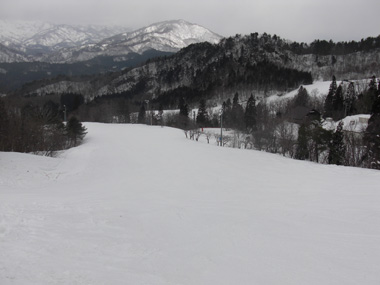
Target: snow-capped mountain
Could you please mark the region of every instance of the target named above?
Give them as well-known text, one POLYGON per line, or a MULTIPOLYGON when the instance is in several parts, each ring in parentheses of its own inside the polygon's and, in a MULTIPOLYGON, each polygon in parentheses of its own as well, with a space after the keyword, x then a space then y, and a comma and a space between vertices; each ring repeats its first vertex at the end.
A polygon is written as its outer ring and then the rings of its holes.
POLYGON ((28 59, 24 54, 19 51, 12 48, 4 45, 0 43, 0 62, 6 63, 15 62, 23 62, 28 61, 28 59))
POLYGON ((203 42, 218 43, 222 37, 201 26, 187 22, 183 20, 177 20, 173 21, 169 21, 157 23, 140 29, 133 32, 116 35, 101 42, 100 45, 121 46, 127 46, 134 52, 141 53, 149 49, 154 49, 164 51, 176 51, 189 45, 195 43, 203 42))
POLYGON ((99 42, 106 37, 108 37, 118 31, 120 31, 120 28, 116 28, 115 30, 104 28, 106 27, 101 27, 89 26, 91 27, 77 26, 78 27, 67 25, 58 25, 49 29, 41 31, 23 42, 23 44, 29 47, 36 46, 42 46, 49 47, 56 50, 62 47, 74 47, 86 44, 99 42))
POLYGON ((152 49, 167 52, 175 52, 191 44, 202 42, 218 43, 222 37, 201 26, 187 22, 183 20, 176 20, 157 23, 137 30, 132 32, 122 33, 103 40, 96 44, 90 44, 82 46, 79 48, 69 48, 61 50, 53 54, 47 54, 39 60, 56 63, 75 62, 89 60, 98 56, 124 56, 130 53, 136 53, 141 54, 146 51, 152 49))
POLYGON ((0 43, 7 46, 21 45, 25 41, 31 38, 35 35, 42 31, 48 30, 53 28, 54 26, 53 24, 41 22, 21 21, 10 21, 0 20, 0 43))
POLYGON ((201 26, 187 22, 183 20, 176 20, 157 23, 129 33, 127 28, 115 26, 106 27, 104 26, 84 26, 58 25, 36 22, 14 22, 0 21, 0 43, 7 47, 26 55, 24 60, 19 57, 11 56, 7 57, 5 53, 0 58, 0 62, 29 61, 39 61, 53 63, 70 63, 92 59, 98 56, 105 56, 122 57, 131 53, 136 53, 141 54, 148 50, 152 49, 165 52, 176 52, 182 48, 194 43, 205 42, 215 43, 219 42, 222 37, 201 26))
MULTIPOLYGON (((84 44, 96 43, 104 39, 129 30, 128 28, 117 26, 98 26, 94 25, 86 26, 62 25, 39 22, 12 22, 0 20, 0 43, 9 48, 16 50, 20 53, 24 53, 29 58, 24 61, 32 61, 38 59, 33 56, 44 54, 56 51, 62 48, 83 46, 84 44)), ((13 56, 8 57, 1 57, 1 62, 13 62, 13 56)))

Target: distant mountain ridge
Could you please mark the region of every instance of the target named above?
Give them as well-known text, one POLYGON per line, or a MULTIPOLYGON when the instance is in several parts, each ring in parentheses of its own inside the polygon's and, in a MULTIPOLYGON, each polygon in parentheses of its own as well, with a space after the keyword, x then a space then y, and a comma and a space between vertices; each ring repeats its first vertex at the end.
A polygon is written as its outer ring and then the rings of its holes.
POLYGON ((12 50, 16 53, 22 54, 24 58, 20 58, 10 54, 8 58, 0 57, 0 62, 15 62, 36 61, 44 54, 50 53, 64 48, 81 46, 87 44, 96 43, 108 37, 131 30, 121 26, 105 26, 91 25, 85 26, 77 25, 55 24, 40 22, 12 22, 0 20, 0 44, 12 50))
POLYGON ((122 57, 116 60, 123 60, 123 56, 133 53, 141 54, 148 50, 152 49, 164 52, 175 52, 193 43, 205 42, 217 43, 222 37, 201 26, 181 20, 175 20, 156 23, 132 32, 125 28, 121 27, 87 26, 56 25, 43 23, 18 23, 14 24, 4 21, 0 21, 0 44, 8 48, 7 52, 0 52, 0 62, 11 62, 34 61, 53 63, 71 63, 90 60, 99 56, 105 56, 122 57), (10 53, 13 49, 14 54, 10 53))
POLYGON ((190 44, 203 42, 218 43, 222 37, 201 26, 187 22, 183 20, 177 20, 173 21, 167 21, 154 24, 137 30, 132 32, 122 33, 105 39, 95 44, 90 44, 74 48, 70 48, 62 50, 50 55, 48 54, 39 60, 42 61, 56 63, 69 63, 89 60, 99 56, 107 56, 122 57, 132 53, 141 54, 151 49, 163 52, 176 52, 190 44))

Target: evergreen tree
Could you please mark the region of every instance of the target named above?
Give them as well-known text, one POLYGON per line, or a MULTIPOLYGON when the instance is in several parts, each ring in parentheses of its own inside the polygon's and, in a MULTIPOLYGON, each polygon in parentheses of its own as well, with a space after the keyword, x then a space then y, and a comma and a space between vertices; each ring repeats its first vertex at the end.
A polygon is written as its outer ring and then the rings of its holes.
POLYGON ((344 105, 343 92, 342 85, 338 85, 340 86, 336 89, 335 96, 334 94, 332 104, 333 106, 333 112, 332 116, 335 121, 342 119, 344 116, 344 105))
POLYGON ((180 97, 179 104, 178 106, 180 111, 179 112, 178 120, 177 123, 177 127, 178 127, 182 129, 189 129, 193 127, 190 121, 189 116, 189 108, 184 99, 182 98, 184 97, 180 97))
POLYGON ((346 148, 345 145, 344 141, 343 126, 343 122, 340 122, 337 127, 336 131, 332 134, 332 137, 329 143, 329 149, 328 162, 329 164, 344 165, 346 148))
POLYGON ((247 103, 244 116, 245 125, 246 129, 248 132, 252 132, 255 128, 256 126, 256 117, 257 113, 256 110, 256 101, 252 94, 251 95, 248 100, 247 103))
POLYGON ((344 100, 345 116, 354 115, 355 113, 354 107, 356 98, 355 95, 355 89, 353 81, 352 83, 351 81, 347 89, 346 95, 344 100))
POLYGON ((224 102, 223 103, 222 107, 223 113, 223 123, 226 128, 232 127, 231 126, 231 116, 232 104, 230 98, 228 98, 228 100, 224 102))
POLYGON ((377 90, 376 81, 376 77, 373 75, 369 84, 369 90, 375 91, 377 90))
POLYGON ((330 85, 329 91, 327 96, 325 100, 324 107, 324 116, 325 118, 334 116, 333 115, 333 102, 335 94, 337 89, 337 85, 335 76, 333 76, 332 81, 332 82, 330 85))
POLYGON ((298 132, 297 145, 296 151, 295 158, 301 160, 305 160, 309 158, 308 143, 308 132, 307 128, 305 124, 302 124, 299 128, 298 132))
POLYGON ((372 109, 372 113, 370 118, 368 124, 364 137, 364 141, 367 147, 367 152, 365 156, 369 162, 371 168, 380 169, 380 96, 378 96, 373 105, 372 109))
POLYGON ((239 103, 239 94, 236 92, 234 96, 232 105, 231 114, 231 123, 233 128, 236 129, 242 130, 244 127, 244 112, 243 108, 239 103))
POLYGON ((378 91, 376 82, 376 78, 373 76, 369 84, 369 88, 363 93, 358 96, 358 98, 356 106, 358 113, 367 114, 372 114, 372 108, 378 96, 379 91, 378 91))
POLYGON ((294 105, 297 106, 307 107, 309 102, 309 96, 307 90, 302 86, 300 86, 300 87, 297 94, 294 99, 294 105))
POLYGON ((87 133, 86 130, 86 129, 82 124, 75 116, 71 117, 66 126, 66 132, 69 139, 73 144, 75 146, 77 145, 79 141, 83 140, 83 139, 87 133))
POLYGON ((145 124, 146 122, 146 112, 145 105, 146 104, 142 103, 138 114, 138 123, 141 124, 145 124))
POLYGON ((203 99, 201 99, 200 102, 198 112, 196 119, 196 122, 199 127, 204 127, 209 126, 210 122, 206 107, 206 101, 203 99))
MULTIPOLYGON (((377 77, 373 76, 369 84, 368 96, 369 104, 372 108, 370 109, 373 109, 374 104, 375 106, 375 101, 378 99, 379 91, 377 87, 376 80, 376 78, 377 77)), ((372 110, 371 110, 372 112, 374 111, 372 110)))
POLYGON ((178 107, 180 111, 180 113, 178 113, 182 116, 187 117, 189 116, 189 108, 187 104, 186 104, 184 99, 182 96, 179 101, 179 103, 178 107))
POLYGON ((331 92, 332 94, 336 94, 335 93, 337 89, 337 84, 335 75, 333 75, 332 79, 332 83, 330 84, 329 93, 331 92))

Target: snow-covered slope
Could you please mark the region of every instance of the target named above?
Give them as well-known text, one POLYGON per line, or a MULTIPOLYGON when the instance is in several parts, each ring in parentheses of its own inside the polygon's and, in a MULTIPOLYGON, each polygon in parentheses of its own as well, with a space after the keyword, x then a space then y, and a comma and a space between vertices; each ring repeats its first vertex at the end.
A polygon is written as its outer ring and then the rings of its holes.
POLYGON ((98 56, 121 56, 126 55, 132 52, 140 54, 148 50, 153 49, 166 52, 175 52, 193 43, 206 42, 215 43, 219 42, 222 37, 201 26, 187 22, 183 20, 178 20, 174 21, 168 21, 157 23, 133 32, 126 33, 122 33, 106 39, 96 44, 85 45, 77 48, 67 49, 63 50, 52 55, 48 55, 40 60, 59 63, 62 62, 74 62, 88 60, 98 56))
POLYGON ((95 43, 115 33, 115 31, 109 31, 109 33, 105 32, 106 29, 104 28, 95 29, 94 27, 86 27, 78 26, 78 27, 66 25, 58 25, 49 29, 43 30, 34 35, 23 42, 23 44, 29 47, 32 46, 41 46, 50 47, 53 49, 58 49, 62 47, 74 47, 84 45, 84 44, 95 43))
POLYGON ((107 125, 90 123, 86 124, 89 133, 83 145, 64 152, 59 158, 48 158, 16 153, 0 153, 0 284, 9 284, 285 284, 355 284, 377 285, 380 281, 378 266, 380 262, 380 211, 379 171, 346 167, 329 166, 287 159, 280 156, 249 150, 228 149, 186 140, 182 130, 136 125, 107 125))
POLYGON ((201 26, 187 22, 183 20, 176 20, 172 21, 168 21, 157 23, 130 33, 120 34, 105 40, 100 44, 107 45, 119 45, 131 47, 131 50, 137 53, 141 53, 149 49, 153 49, 165 51, 176 51, 189 45, 195 43, 203 42, 218 43, 222 37, 201 26))
POLYGON ((23 62, 28 60, 26 56, 27 55, 22 54, 21 52, 3 45, 0 42, 0 62, 23 62))
POLYGON ((10 21, 0 20, 0 43, 5 45, 9 45, 22 44, 26 40, 32 37, 42 31, 52 29, 55 25, 47 23, 34 21, 10 21))
MULTIPOLYGON (((314 97, 320 99, 327 96, 332 81, 316 81, 312 84, 302 85, 302 87, 306 89, 310 97, 314 97)), ((344 96, 346 96, 348 87, 351 82, 354 84, 356 94, 360 94, 366 91, 372 78, 363 78, 365 79, 347 81, 349 80, 337 81, 337 84, 342 86, 344 96)), ((299 87, 289 92, 273 95, 266 98, 267 103, 275 103, 280 101, 285 100, 293 99, 299 92, 299 87)))
MULTIPOLYGON (((315 96, 319 97, 326 96, 328 93, 331 82, 332 81, 317 81, 312 84, 304 85, 303 86, 307 91, 310 96, 315 96)), ((291 91, 283 94, 277 95, 273 95, 268 97, 267 100, 268 103, 277 102, 277 101, 286 100, 292 99, 298 94, 299 88, 296 89, 291 91)))

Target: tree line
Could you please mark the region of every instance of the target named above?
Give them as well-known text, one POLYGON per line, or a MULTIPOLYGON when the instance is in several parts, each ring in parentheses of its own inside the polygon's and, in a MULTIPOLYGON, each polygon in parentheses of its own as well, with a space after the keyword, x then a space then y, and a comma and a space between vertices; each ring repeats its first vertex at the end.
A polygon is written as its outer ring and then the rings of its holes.
POLYGON ((352 41, 338 42, 336 43, 331 40, 328 41, 324 40, 316 40, 309 44, 293 42, 289 44, 285 44, 284 47, 288 49, 297 54, 304 54, 327 55, 346 55, 351 53, 365 51, 369 51, 375 49, 380 48, 380 36, 376 37, 369 37, 360 41, 352 41))
POLYGON ((0 99, 0 151, 7 151, 29 153, 35 153, 49 156, 53 156, 55 152, 61 150, 76 146, 81 142, 86 134, 86 129, 82 124, 75 116, 71 116, 65 125, 63 121, 63 110, 58 103, 51 100, 44 100, 38 104, 36 99, 32 104, 30 101, 25 103, 25 99, 17 98, 11 99, 6 97, 0 99))
MULTIPOLYGON (((307 160, 322 163, 380 169, 380 84, 374 76, 362 90, 355 88, 353 82, 340 83, 339 87, 334 76, 327 96, 311 96, 302 85, 293 99, 269 104, 263 100, 258 102, 252 94, 246 101, 239 100, 239 95, 237 91, 232 99, 228 99, 222 103, 222 113, 223 127, 234 131, 234 137, 224 136, 224 142, 232 146, 250 148, 281 154, 285 156, 301 160, 307 160), (367 129, 359 131, 352 128, 354 126, 344 126, 340 120, 347 116, 366 113, 371 114, 367 129), (337 126, 333 128, 326 127, 326 122, 336 121, 337 126)), ((190 119, 187 111, 181 111, 182 116, 181 123, 177 125, 184 129, 212 127, 220 126, 220 114, 216 114, 206 108, 207 102, 201 98, 195 122, 190 119)), ((186 107, 182 99, 182 108, 186 107)))

